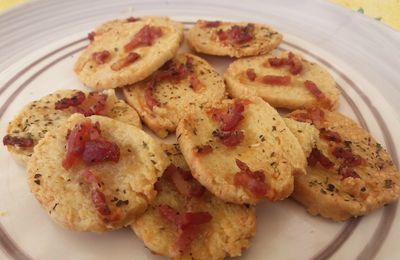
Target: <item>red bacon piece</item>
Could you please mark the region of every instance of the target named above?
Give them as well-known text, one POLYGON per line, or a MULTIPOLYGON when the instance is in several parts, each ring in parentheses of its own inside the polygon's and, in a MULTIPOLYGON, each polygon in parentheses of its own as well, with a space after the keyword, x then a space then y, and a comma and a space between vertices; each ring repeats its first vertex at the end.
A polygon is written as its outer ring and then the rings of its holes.
POLYGON ((287 60, 289 59, 274 57, 270 58, 269 57, 268 61, 270 65, 270 66, 275 67, 279 67, 283 65, 285 65, 285 60, 287 60))
POLYGON ((282 85, 282 86, 290 84, 291 78, 290 76, 281 76, 271 75, 267 75, 263 77, 261 81, 266 84, 277 85, 282 85))
POLYGON ((222 24, 221 21, 205 21, 202 23, 202 27, 205 28, 214 28, 218 27, 222 24))
POLYGON ((154 91, 155 81, 153 80, 149 82, 148 81, 144 94, 146 104, 152 111, 154 106, 158 106, 159 104, 159 103, 156 99, 154 95, 154 91))
POLYGON ((91 42, 94 41, 94 38, 96 34, 93 30, 92 32, 88 33, 87 37, 91 42))
POLYGON ((337 158, 344 159, 343 166, 354 167, 358 166, 362 164, 363 164, 364 160, 358 155, 353 154, 352 151, 344 149, 345 148, 339 147, 337 147, 333 149, 332 154, 337 158))
POLYGON ((306 80, 304 83, 304 85, 308 91, 318 99, 320 99, 324 97, 324 95, 320 90, 315 83, 309 80, 306 80))
POLYGON ((316 165, 318 161, 321 165, 322 166, 327 169, 331 168, 335 165, 331 161, 320 152, 317 148, 313 148, 312 151, 307 159, 308 163, 309 166, 312 167, 316 166, 316 165))
POLYGON ((291 74, 295 75, 299 74, 302 70, 303 67, 301 62, 297 57, 293 57, 291 60, 291 65, 289 71, 291 74))
POLYGON ((183 214, 179 214, 176 210, 167 205, 163 204, 159 206, 160 215, 164 217, 167 221, 175 225, 178 230, 178 236, 175 242, 175 249, 180 256, 183 252, 187 249, 191 243, 196 237, 200 231, 201 225, 208 223, 212 220, 212 216, 207 212, 187 212, 183 214))
POLYGON ((210 111, 212 115, 212 119, 215 121, 219 122, 221 131, 231 131, 235 129, 239 123, 244 117, 242 114, 244 111, 244 103, 237 100, 234 104, 230 105, 227 112, 223 109, 212 108, 210 111))
POLYGON ((179 192, 183 195, 187 197, 200 197, 204 194, 205 190, 205 188, 199 184, 196 180, 194 180, 190 172, 191 171, 184 171, 184 170, 180 168, 175 166, 174 164, 170 164, 165 171, 165 175, 172 181, 179 192))
POLYGON ((241 186, 243 187, 253 195, 258 198, 265 196, 267 193, 267 187, 265 181, 265 176, 263 172, 264 171, 251 171, 247 164, 243 162, 238 159, 236 159, 236 164, 240 171, 235 174, 234 179, 234 184, 237 186, 241 186))
POLYGON ((238 145, 239 145, 244 138, 244 133, 241 131, 226 131, 228 132, 221 131, 217 131, 213 133, 215 137, 218 137, 221 143, 228 147, 234 147, 238 145))
POLYGON ((58 100, 55 104, 55 109, 64 109, 77 106, 81 104, 85 101, 86 97, 84 93, 80 91, 78 91, 70 98, 64 98, 60 100, 58 100))
POLYGON ((17 146, 23 148, 27 148, 32 147, 34 143, 32 138, 26 137, 19 137, 8 135, 7 135, 3 137, 3 145, 10 145, 17 146))
POLYGON ((115 71, 118 71, 125 67, 126 67, 133 63, 141 57, 138 53, 132 52, 131 52, 124 58, 119 60, 115 63, 111 65, 111 69, 115 71))
POLYGON ((118 215, 115 213, 111 211, 106 202, 106 199, 105 194, 101 191, 102 183, 100 177, 90 170, 87 169, 82 172, 81 171, 81 176, 84 182, 89 188, 90 194, 91 192, 91 197, 92 201, 102 220, 107 223, 118 219, 118 215))
POLYGON ((255 80, 257 75, 256 74, 254 71, 254 69, 248 69, 246 70, 246 74, 247 78, 251 81, 254 81, 255 80))
POLYGON ((162 36, 162 31, 160 27, 146 25, 137 33, 136 33, 129 43, 124 46, 124 51, 128 52, 141 45, 150 46, 152 45, 154 40, 162 36))
POLYGON ((339 170, 339 174, 342 176, 342 180, 350 177, 355 178, 360 178, 360 176, 356 173, 354 169, 346 167, 344 167, 339 170))
POLYGON ((76 126, 70 131, 70 132, 68 136, 67 143, 67 149, 66 156, 62 163, 62 166, 67 170, 71 168, 76 160, 78 158, 83 154, 85 142, 90 139, 90 131, 92 127, 91 128, 92 125, 90 121, 86 121, 76 126))
POLYGON ((337 142, 335 143, 340 143, 342 141, 341 137, 338 132, 328 130, 324 128, 320 129, 319 137, 321 138, 330 141, 337 142))
POLYGON ((289 58, 283 58, 273 57, 268 59, 270 66, 275 67, 280 67, 284 65, 290 65, 289 72, 294 75, 299 74, 302 70, 303 67, 301 61, 291 52, 289 52, 288 57, 289 58))
POLYGON ((226 32, 221 29, 217 31, 216 34, 218 38, 220 41, 224 41, 228 39, 228 37, 229 37, 227 32, 226 32))
POLYGON ((211 145, 197 145, 194 149, 194 153, 197 155, 205 155, 210 153, 214 150, 213 149, 211 145))
POLYGON ((114 143, 109 142, 104 140, 88 140, 85 144, 84 146, 83 159, 86 163, 94 163, 107 161, 118 162, 120 157, 120 151, 118 146, 114 143))
POLYGON ((90 92, 88 96, 84 103, 80 104, 82 105, 72 107, 71 111, 74 113, 80 113, 87 117, 87 116, 98 115, 103 115, 105 109, 107 97, 107 95, 99 93, 100 92, 90 92))
POLYGON ((98 64, 103 64, 107 62, 111 56, 111 53, 109 51, 105 50, 104 51, 98 52, 94 52, 92 55, 92 59, 98 64))
POLYGON ((253 34, 255 27, 253 24, 248 24, 245 26, 241 26, 235 25, 230 28, 227 33, 230 41, 235 44, 242 44, 250 41, 254 38, 253 34))
POLYGON ((141 18, 132 17, 128 17, 126 20, 126 21, 131 23, 134 22, 141 20, 139 19, 141 18))
POLYGON ((189 76, 190 87, 196 92, 200 91, 203 86, 202 84, 194 73, 191 73, 189 76))

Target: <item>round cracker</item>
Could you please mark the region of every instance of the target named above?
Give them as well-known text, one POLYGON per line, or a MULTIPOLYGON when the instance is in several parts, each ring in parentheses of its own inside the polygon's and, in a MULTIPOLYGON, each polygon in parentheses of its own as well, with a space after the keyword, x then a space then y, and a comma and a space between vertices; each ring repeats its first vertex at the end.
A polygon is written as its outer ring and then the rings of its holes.
MULTIPOLYGON (((256 216, 254 207, 233 204, 222 201, 207 191, 203 194, 201 198, 188 198, 179 193, 174 184, 164 175, 160 180, 159 186, 161 190, 155 199, 144 214, 135 220, 131 227, 139 238, 144 241, 146 247, 154 253, 174 259, 223 259, 227 256, 233 257, 241 255, 242 250, 249 247, 250 243, 250 238, 255 235, 256 221, 256 216), (197 211, 206 211, 212 215, 212 220, 202 226, 202 230, 192 242, 187 250, 180 255, 177 256, 173 248, 178 234, 176 228, 163 217, 159 212, 159 204, 169 205, 180 212, 197 211)), ((177 145, 165 145, 164 148, 172 163, 176 166, 188 171, 189 169, 177 145)))
POLYGON ((109 118, 98 116, 85 117, 79 114, 74 114, 61 126, 46 134, 35 147, 34 153, 28 164, 27 173, 28 183, 33 194, 55 222, 68 229, 79 231, 101 232, 116 229, 131 224, 135 217, 143 213, 149 204, 156 196, 154 185, 170 162, 159 145, 147 134, 138 128, 109 118), (66 154, 67 131, 86 120, 91 120, 93 124, 99 122, 102 136, 105 140, 117 144, 120 150, 120 157, 118 162, 104 162, 88 165, 78 160, 70 170, 66 170, 61 166, 66 154), (102 191, 105 195, 107 204, 112 212, 116 213, 119 217, 116 221, 105 223, 100 217, 92 201, 91 195, 88 187, 80 175, 82 171, 88 168, 96 173, 102 181, 102 191))
MULTIPOLYGON (((221 143, 219 139, 212 134, 220 127, 207 112, 208 108, 188 115, 181 120, 177 129, 178 142, 194 177, 212 193, 223 200, 241 204, 246 203, 255 204, 263 198, 254 196, 241 186, 234 185, 234 175, 240 171, 234 160, 238 159, 247 164, 252 172, 262 170, 265 176, 265 181, 268 191, 264 198, 274 201, 281 200, 289 196, 293 189, 293 174, 305 174, 306 159, 299 143, 287 127, 277 111, 261 99, 257 97, 248 97, 249 104, 245 105, 245 109, 243 113, 244 119, 240 121, 237 130, 244 131, 244 138, 239 145, 232 147, 227 147, 221 143), (213 148, 211 153, 202 155, 195 154, 198 146, 209 145, 213 148)), ((225 108, 236 101, 234 100, 223 100, 216 108, 225 108)))
MULTIPOLYGON (((70 98, 77 92, 82 90, 59 90, 37 100, 31 102, 24 107, 9 123, 7 129, 7 134, 14 137, 25 138, 31 138, 35 146, 49 130, 51 131, 64 124, 65 120, 69 118, 73 113, 68 109, 55 109, 55 103, 64 98, 70 98)), ((107 99, 103 115, 131 125, 141 128, 141 123, 137 112, 124 102, 116 97, 114 90, 108 90, 101 93, 107 95, 107 99)), ((33 153, 34 146, 23 148, 11 145, 7 145, 8 150, 16 161, 22 165, 26 165, 33 153)), ((90 93, 82 91, 87 95, 90 93)))
MULTIPOLYGON (((310 214, 318 215, 338 221, 343 221, 353 217, 361 216, 396 200, 400 197, 400 173, 395 167, 389 154, 370 134, 349 118, 337 112, 330 112, 323 109, 324 117, 323 123, 318 123, 318 128, 313 125, 313 131, 318 131, 316 139, 305 136, 313 136, 307 128, 302 129, 308 132, 303 135, 304 144, 313 143, 318 150, 334 164, 333 168, 324 168, 318 163, 314 166, 307 167, 307 175, 295 177, 295 186, 292 197, 305 206, 310 214), (361 165, 353 168, 360 178, 349 177, 345 178, 338 172, 343 160, 336 158, 331 152, 337 146, 344 147, 365 160, 361 165), (329 141, 318 136, 321 128, 336 132, 341 136, 341 142, 329 141)), ((307 113, 303 110, 293 111, 289 116, 294 117, 298 114, 307 113)))
POLYGON ((133 22, 128 19, 122 20, 115 20, 105 23, 96 29, 94 39, 90 44, 83 52, 75 63, 74 70, 82 82, 88 86, 97 89, 105 89, 114 88, 134 83, 144 79, 170 59, 175 55, 183 38, 183 25, 166 17, 143 17, 138 20, 133 22), (140 55, 139 59, 127 66, 116 71, 110 67, 117 62, 127 57, 128 53, 124 51, 124 46, 146 25, 160 27, 162 31, 162 36, 154 40, 151 46, 140 45, 131 51, 140 55), (104 64, 98 64, 92 57, 93 53, 107 51, 112 55, 104 64))
POLYGON ((233 26, 246 26, 250 23, 238 22, 220 22, 220 25, 216 27, 207 27, 204 25, 208 22, 203 20, 198 20, 194 26, 188 30, 188 40, 189 46, 197 52, 202 53, 219 56, 242 57, 259 55, 268 53, 276 48, 281 42, 283 38, 281 34, 275 31, 269 26, 262 24, 250 24, 254 26, 253 40, 240 44, 234 44, 220 41, 216 34, 220 30, 227 31, 233 26))
POLYGON ((187 59, 192 59, 193 69, 193 73, 200 83, 201 87, 197 90, 193 89, 188 76, 184 79, 177 82, 172 82, 168 80, 157 82, 153 94, 159 104, 152 109, 146 104, 145 95, 145 90, 151 78, 122 89, 127 103, 134 107, 148 127, 160 137, 164 138, 170 133, 175 131, 178 123, 183 116, 197 108, 213 104, 223 99, 225 95, 225 85, 222 76, 205 60, 197 56, 186 53, 177 55, 172 61, 173 66, 178 66, 186 63, 187 59))
POLYGON ((274 107, 292 109, 307 108, 315 106, 321 106, 331 110, 336 109, 338 105, 340 96, 340 91, 337 87, 336 83, 332 76, 326 70, 316 63, 308 61, 298 54, 294 54, 302 64, 302 70, 299 74, 294 75, 289 72, 289 66, 272 67, 268 61, 269 58, 279 57, 280 58, 288 58, 289 52, 283 52, 277 55, 272 54, 256 57, 246 58, 237 60, 230 64, 224 76, 227 86, 227 90, 232 97, 240 97, 244 95, 255 95, 262 98, 274 107), (247 78, 246 71, 251 68, 259 78, 266 75, 281 76, 290 76, 291 78, 289 85, 282 86, 262 83, 258 80, 251 81, 247 78), (305 86, 304 83, 307 80, 314 82, 327 100, 315 97, 305 86))

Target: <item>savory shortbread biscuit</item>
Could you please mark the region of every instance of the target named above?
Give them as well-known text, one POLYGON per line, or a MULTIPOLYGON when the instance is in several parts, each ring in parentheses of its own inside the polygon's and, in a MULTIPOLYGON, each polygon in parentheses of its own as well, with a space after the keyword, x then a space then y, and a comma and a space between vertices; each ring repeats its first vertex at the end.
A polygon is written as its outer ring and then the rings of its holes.
POLYGON ((188 37, 189 46, 197 52, 213 55, 221 56, 240 57, 260 55, 268 53, 277 47, 282 42, 282 35, 266 25, 240 22, 231 22, 209 21, 200 20, 189 30, 188 37))
POLYGON ((255 204, 263 198, 273 201, 281 200, 289 196, 293 190, 293 175, 300 175, 305 173, 306 159, 300 145, 292 133, 288 129, 283 120, 275 109, 258 97, 249 97, 242 99, 226 100, 212 108, 204 109, 195 113, 189 114, 180 121, 176 132, 179 144, 194 177, 203 185, 215 195, 223 200, 241 204, 246 203, 255 204))
MULTIPOLYGON (((307 176, 295 176, 295 185, 292 197, 305 206, 311 215, 318 215, 338 221, 343 221, 353 217, 361 216, 398 199, 400 195, 400 173, 395 167, 389 154, 371 135, 347 117, 337 112, 330 112, 326 110, 311 109, 294 111, 288 116, 299 120, 313 123, 314 131, 318 131, 319 135, 311 152, 308 156, 307 176)), ((313 143, 310 132, 303 136, 304 143, 313 143)))
POLYGON ((162 68, 153 74, 149 79, 137 83, 123 89, 126 101, 136 109, 147 126, 161 138, 167 137, 168 133, 174 132, 180 119, 187 113, 199 107, 212 104, 222 100, 225 95, 225 85, 222 76, 205 60, 192 54, 184 53, 176 56, 173 60, 169 62, 162 68))
POLYGON ((157 193, 154 189, 154 185, 170 162, 159 145, 147 134, 138 128, 115 120, 100 116, 85 117, 80 114, 74 114, 58 128, 48 132, 35 147, 34 153, 28 163, 27 174, 29 187, 36 198, 55 222, 68 229, 79 231, 101 232, 116 229, 131 224, 135 217, 143 213, 149 204, 155 197, 157 193), (67 151, 76 152, 80 149, 71 148, 73 143, 78 144, 86 134, 76 135, 76 128, 88 123, 95 126, 90 132, 90 138, 98 138, 100 133, 100 141, 87 141, 84 145, 82 158, 78 157, 67 169, 67 151), (76 138, 74 142, 70 140, 74 134, 76 138))
MULTIPOLYGON (((8 150, 16 161, 22 165, 26 165, 32 155, 34 146, 42 139, 47 132, 52 130, 63 124, 75 111, 70 108, 61 109, 56 109, 56 103, 63 99, 67 99, 75 97, 77 101, 79 94, 89 102, 88 106, 97 101, 90 100, 89 93, 78 90, 58 90, 53 93, 43 97, 26 105, 13 119, 9 124, 7 130, 7 137, 16 141, 20 139, 26 142, 29 142, 27 146, 15 144, 6 145, 8 150)), ((104 104, 104 108, 101 112, 102 115, 115 119, 134 126, 141 127, 140 119, 136 111, 124 102, 116 97, 114 90, 108 90, 97 93, 107 97, 104 104)))
MULTIPOLYGON (((195 197, 186 196, 181 193, 172 179, 168 169, 157 184, 160 191, 156 198, 151 204, 145 213, 134 221, 132 228, 138 237, 143 240, 147 248, 155 254, 166 256, 172 259, 202 259, 206 260, 211 259, 222 259, 228 256, 232 257, 241 255, 242 250, 249 247, 250 243, 250 238, 255 235, 256 222, 255 207, 234 204, 222 201, 207 191, 195 197), (186 229, 177 227, 166 218, 161 212, 160 207, 168 206, 177 211, 183 216, 187 212, 202 212, 210 215, 211 219, 206 223, 199 225, 199 229, 193 233, 193 238, 182 252, 176 249, 177 244, 182 233, 192 231, 186 229)), ((177 145, 166 145, 165 150, 174 166, 175 171, 183 171, 190 175, 189 169, 177 145)), ((194 179, 185 181, 189 184, 195 184, 199 185, 194 179)), ((171 174, 180 174, 179 172, 175 172, 171 174)))
POLYGON ((340 96, 340 91, 337 87, 334 79, 326 70, 316 63, 308 61, 299 55, 288 52, 283 52, 278 55, 272 54, 256 57, 246 58, 237 60, 230 64, 224 76, 227 86, 227 90, 232 97, 240 97, 244 95, 255 95, 262 98, 273 106, 279 108, 297 109, 317 106, 332 110, 337 108, 340 96))
POLYGON ((74 69, 82 82, 88 86, 97 89, 105 89, 114 88, 134 83, 144 79, 174 56, 178 49, 183 38, 183 25, 166 17, 143 17, 138 19, 130 18, 123 20, 114 20, 106 23, 97 28, 94 33, 90 34, 91 42, 77 60, 74 69))

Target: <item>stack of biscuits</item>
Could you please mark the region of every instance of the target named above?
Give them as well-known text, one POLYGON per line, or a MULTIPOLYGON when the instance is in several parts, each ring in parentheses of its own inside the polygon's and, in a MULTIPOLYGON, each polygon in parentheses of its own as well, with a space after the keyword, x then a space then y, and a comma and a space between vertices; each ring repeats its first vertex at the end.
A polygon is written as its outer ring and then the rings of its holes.
POLYGON ((16 161, 26 166, 28 183, 33 194, 52 219, 63 227, 78 231, 101 232, 130 227, 152 253, 175 259, 219 259, 241 255, 256 232, 255 205, 264 201, 275 202, 291 197, 303 205, 312 214, 339 221, 361 216, 396 200, 400 195, 400 174, 385 149, 367 132, 351 119, 338 112, 340 93, 332 76, 322 67, 293 52, 275 50, 282 41, 282 35, 270 27, 262 24, 198 20, 187 32, 187 41, 193 53, 236 58, 222 76, 205 59, 190 53, 178 53, 184 38, 184 25, 165 17, 131 17, 105 23, 88 35, 89 44, 76 61, 74 70, 81 81, 93 91, 59 90, 26 105, 10 123, 3 141, 16 161), (167 144, 164 139, 176 135, 175 144, 167 144))

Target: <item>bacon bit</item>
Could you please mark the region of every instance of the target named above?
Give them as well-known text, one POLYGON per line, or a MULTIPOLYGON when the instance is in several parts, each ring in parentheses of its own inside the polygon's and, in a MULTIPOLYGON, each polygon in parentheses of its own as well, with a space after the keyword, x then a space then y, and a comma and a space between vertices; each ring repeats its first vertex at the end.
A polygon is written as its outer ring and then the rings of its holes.
POLYGON ((215 137, 218 137, 222 144, 223 144, 228 147, 234 147, 241 143, 241 142, 244 138, 244 133, 241 131, 226 131, 228 132, 221 131, 212 132, 215 137))
POLYGON ((84 93, 82 91, 78 91, 70 98, 64 98, 60 100, 58 100, 55 104, 55 109, 64 109, 77 106, 81 104, 85 101, 86 97, 84 93))
POLYGON ((216 34, 218 38, 220 41, 224 41, 228 39, 228 33, 224 31, 221 29, 217 31, 216 34))
POLYGON ((148 106, 152 111, 154 106, 158 106, 159 104, 159 103, 156 99, 154 95, 154 91, 155 81, 153 80, 149 82, 148 81, 144 94, 145 99, 147 107, 148 106))
POLYGON ((98 122, 93 125, 90 120, 84 122, 75 126, 72 130, 68 132, 67 147, 66 155, 62 163, 62 165, 66 170, 70 169, 78 158, 83 157, 84 162, 89 163, 107 161, 105 160, 117 162, 119 159, 120 154, 119 149, 117 145, 102 139, 101 133, 100 126, 98 122))
POLYGON ((226 114, 224 109, 219 109, 213 108, 210 110, 212 117, 213 120, 218 122, 220 125, 220 130, 223 131, 231 131, 235 129, 239 123, 244 117, 242 114, 244 110, 244 104, 238 100, 236 100, 232 106, 231 104, 228 108, 228 112, 227 110, 226 114))
POLYGON ((175 166, 174 164, 170 164, 167 168, 164 173, 174 184, 178 191, 183 195, 187 197, 201 197, 204 193, 206 189, 195 180, 193 178, 190 171, 184 171, 184 170, 180 168, 175 166))
POLYGON ((266 84, 279 85, 287 85, 290 83, 291 79, 291 77, 289 76, 279 76, 271 75, 267 75, 263 77, 261 81, 266 84))
POLYGON ((90 137, 90 132, 92 124, 91 124, 90 120, 88 120, 76 126, 75 126, 69 134, 67 142, 67 149, 66 156, 62 163, 62 166, 67 170, 71 168, 78 157, 82 155, 83 153, 85 143, 90 137))
POLYGON ((343 180, 350 177, 355 178, 361 178, 355 171, 354 169, 345 167, 339 170, 339 174, 342 176, 342 180, 343 180))
POLYGON ((290 59, 292 64, 291 65, 291 66, 289 70, 291 74, 295 75, 299 74, 302 70, 303 67, 301 61, 296 57, 294 57, 290 59))
POLYGON ((254 71, 254 69, 248 69, 246 70, 246 74, 247 78, 251 81, 254 81, 255 80, 257 75, 256 74, 254 71))
POLYGON ((294 118, 292 119, 302 122, 308 122, 313 124, 318 128, 320 128, 321 125, 325 119, 324 113, 323 110, 322 110, 317 107, 312 107, 314 108, 308 108, 305 112, 292 114, 291 113, 290 118, 294 118))
POLYGON ((322 128, 321 130, 320 128, 320 132, 319 134, 320 138, 330 141, 337 142, 335 143, 340 143, 342 140, 340 135, 339 134, 339 133, 322 128))
POLYGON ((128 22, 135 22, 140 20, 140 18, 132 17, 130 17, 125 20, 128 22))
POLYGON ((3 145, 10 145, 17 146, 23 148, 27 148, 32 147, 34 143, 32 138, 26 137, 18 137, 9 135, 5 135, 3 139, 3 145))
POLYGON ((94 41, 94 38, 96 34, 93 30, 92 32, 88 33, 88 36, 87 37, 91 42, 94 41))
POLYGON ((159 194, 161 192, 163 188, 162 189, 162 184, 160 180, 159 180, 154 184, 154 188, 159 194))
POLYGON ((107 62, 111 56, 111 53, 109 51, 105 50, 104 51, 98 52, 94 52, 92 55, 92 59, 98 64, 103 64, 107 62))
POLYGON ((86 163, 94 163, 107 161, 118 162, 120 157, 120 151, 118 146, 114 143, 109 142, 104 140, 90 140, 86 142, 84 146, 83 159, 86 163))
POLYGON ((111 69, 115 71, 118 71, 125 67, 126 67, 133 63, 141 57, 138 53, 132 52, 131 52, 124 58, 119 60, 113 64, 111 65, 111 69))
POLYGON ((202 27, 205 28, 214 28, 218 27, 222 24, 221 21, 205 21, 202 23, 202 27))
POLYGON ((80 113, 87 117, 89 116, 96 115, 103 115, 104 113, 105 108, 106 104, 106 101, 108 97, 106 94, 102 94, 98 92, 90 92, 87 98, 84 103, 81 104, 81 106, 73 106, 71 110, 71 112, 76 113, 80 113))
POLYGON ((106 202, 105 194, 101 191, 102 183, 100 177, 90 170, 86 169, 80 174, 84 182, 89 188, 91 195, 92 201, 102 220, 102 221, 106 223, 118 220, 119 216, 114 212, 111 211, 106 202))
POLYGON ((267 193, 267 187, 265 181, 265 177, 264 172, 260 170, 258 171, 251 171, 247 164, 243 162, 238 159, 236 159, 236 164, 240 171, 235 174, 234 179, 234 184, 237 186, 242 186, 252 194, 256 197, 260 198, 261 197, 265 196, 267 193))
POLYGON ((332 152, 333 155, 337 158, 344 159, 343 166, 354 167, 361 165, 364 161, 362 157, 358 155, 353 154, 352 151, 348 150, 343 149, 345 148, 340 147, 336 147, 332 152))
POLYGON ((309 80, 306 80, 304 83, 304 85, 308 91, 312 94, 317 98, 319 99, 324 97, 324 95, 320 90, 315 83, 309 80))
POLYGON ((253 34, 255 27, 253 24, 248 24, 245 26, 241 26, 235 25, 231 27, 228 31, 229 38, 232 43, 237 44, 242 44, 250 41, 254 38, 253 34))
POLYGON ((160 27, 157 27, 146 25, 137 33, 136 33, 129 43, 124 46, 124 51, 128 52, 141 45, 151 46, 152 45, 154 40, 162 36, 162 31, 160 27))
POLYGON ((318 161, 321 165, 322 166, 327 169, 331 168, 335 165, 331 161, 320 152, 317 148, 313 148, 312 151, 307 159, 308 163, 308 166, 312 167, 316 166, 316 165, 318 161))
POLYGON ((208 223, 212 220, 212 216, 207 212, 187 212, 183 214, 179 214, 176 210, 167 205, 163 204, 159 206, 160 215, 164 217, 167 221, 175 225, 178 230, 178 237, 175 243, 175 249, 180 256, 188 247, 198 234, 200 230, 200 225, 208 223))
POLYGON ((213 150, 212 146, 210 145, 199 145, 194 148, 194 153, 197 155, 206 155, 212 152, 213 150))
POLYGON ((203 85, 202 84, 194 73, 192 73, 189 75, 189 79, 190 85, 193 90, 193 91, 197 92, 202 89, 203 85))
POLYGON ((280 67, 284 65, 288 65, 290 66, 289 71, 291 74, 295 75, 299 74, 302 70, 303 67, 301 61, 291 52, 289 52, 288 57, 289 58, 283 58, 273 57, 268 59, 270 66, 275 67, 280 67))

